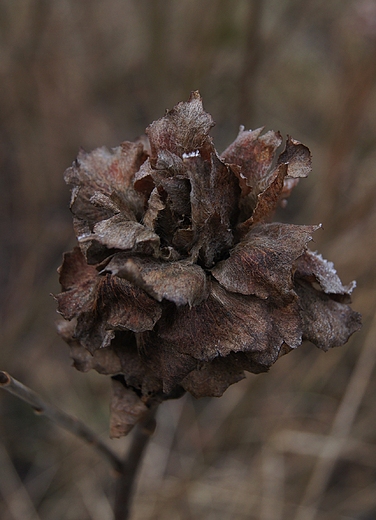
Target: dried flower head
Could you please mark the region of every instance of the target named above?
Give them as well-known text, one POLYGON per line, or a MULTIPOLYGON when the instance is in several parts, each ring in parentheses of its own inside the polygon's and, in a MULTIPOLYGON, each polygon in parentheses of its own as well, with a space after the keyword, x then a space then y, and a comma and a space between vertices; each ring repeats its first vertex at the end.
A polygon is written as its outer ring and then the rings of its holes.
POLYGON ((324 350, 344 344, 360 326, 360 316, 348 306, 354 283, 344 287, 331 264, 306 247, 318 227, 266 222, 279 204, 284 202, 300 177, 306 177, 312 167, 309 149, 294 139, 288 138, 283 152, 277 155, 283 139, 278 132, 246 131, 242 128, 236 140, 219 156, 208 133, 214 120, 204 111, 199 93, 194 91, 188 101, 181 103, 149 126, 144 137, 133 143, 126 142, 111 151, 101 148, 89 153, 81 151, 73 166, 65 172, 65 181, 72 186, 71 208, 79 247, 66 254, 59 272, 63 292, 57 295, 58 309, 65 319, 59 323, 59 332, 70 345, 75 367, 83 372, 92 369, 113 376, 111 436, 125 435, 154 401, 177 397, 186 391, 196 396, 220 396, 230 385, 244 378, 244 370, 256 373, 265 372, 282 355, 298 347, 305 338, 324 350))

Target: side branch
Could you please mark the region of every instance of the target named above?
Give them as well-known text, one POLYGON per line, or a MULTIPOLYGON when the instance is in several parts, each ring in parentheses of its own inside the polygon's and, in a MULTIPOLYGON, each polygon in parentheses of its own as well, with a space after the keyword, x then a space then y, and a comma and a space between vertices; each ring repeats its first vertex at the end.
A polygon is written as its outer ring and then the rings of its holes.
POLYGON ((56 407, 47 403, 35 392, 10 376, 7 372, 0 371, 0 387, 24 401, 33 407, 36 413, 44 415, 64 429, 72 433, 92 446, 105 456, 117 472, 123 473, 123 462, 116 453, 111 450, 95 433, 83 423, 77 419, 60 410, 56 407))

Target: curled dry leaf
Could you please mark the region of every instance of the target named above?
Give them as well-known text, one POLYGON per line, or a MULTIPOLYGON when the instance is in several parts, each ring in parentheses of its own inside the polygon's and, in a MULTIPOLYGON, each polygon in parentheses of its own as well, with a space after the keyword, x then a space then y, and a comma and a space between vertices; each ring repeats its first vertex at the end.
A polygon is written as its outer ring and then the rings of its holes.
POLYGON ((113 394, 111 404, 111 436, 124 436, 155 402, 178 397, 187 391, 197 397, 222 395, 226 388, 244 377, 244 371, 265 372, 282 355, 296 348, 307 339, 323 350, 342 345, 360 326, 360 316, 348 305, 354 284, 343 285, 330 262, 306 248, 318 226, 302 226, 269 222, 277 206, 283 204, 300 178, 307 176, 311 168, 311 154, 306 146, 289 137, 279 154, 283 139, 279 132, 247 131, 242 128, 234 142, 219 156, 208 133, 214 120, 204 111, 199 93, 195 91, 187 102, 181 103, 149 126, 144 137, 133 143, 124 143, 114 150, 99 149, 89 153, 81 151, 75 163, 65 174, 66 182, 72 186, 71 208, 79 247, 65 254, 60 271, 61 293, 56 296, 59 311, 64 319, 59 324, 59 332, 70 346, 74 365, 80 371, 96 370, 113 378, 113 394))

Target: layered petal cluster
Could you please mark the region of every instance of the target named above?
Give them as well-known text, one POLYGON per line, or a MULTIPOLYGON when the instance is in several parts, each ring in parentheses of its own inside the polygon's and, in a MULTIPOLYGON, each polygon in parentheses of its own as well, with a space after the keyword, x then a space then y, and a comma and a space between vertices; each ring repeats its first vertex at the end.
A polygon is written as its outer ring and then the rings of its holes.
POLYGON ((92 369, 112 376, 113 386, 111 436, 122 436, 139 420, 153 401, 177 397, 188 391, 195 396, 220 396, 228 386, 244 378, 244 371, 265 372, 283 354, 297 347, 306 339, 324 350, 341 345, 360 327, 360 316, 348 306, 354 284, 343 286, 332 265, 306 247, 318 227, 270 223, 270 218, 279 204, 283 204, 300 177, 306 177, 312 167, 309 149, 291 137, 287 139, 281 153, 282 138, 279 132, 245 131, 242 127, 237 138, 222 154, 218 154, 209 135, 214 120, 204 111, 199 93, 194 91, 188 101, 179 104, 147 128, 146 135, 133 143, 127 142, 112 150, 101 148, 89 153, 81 151, 73 166, 66 171, 65 181, 72 186, 71 206, 78 246, 65 255, 60 271, 61 293, 57 295, 58 309, 64 319, 59 323, 59 332, 70 345, 74 365, 83 372, 92 369))

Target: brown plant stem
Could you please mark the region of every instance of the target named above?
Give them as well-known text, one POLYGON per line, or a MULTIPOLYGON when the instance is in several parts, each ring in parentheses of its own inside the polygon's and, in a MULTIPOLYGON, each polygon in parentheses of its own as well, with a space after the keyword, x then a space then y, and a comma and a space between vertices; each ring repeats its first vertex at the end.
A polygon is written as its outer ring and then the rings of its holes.
POLYGON ((114 520, 126 520, 129 518, 130 508, 136 481, 137 474, 141 464, 143 456, 149 441, 155 429, 155 416, 157 409, 157 405, 150 408, 149 412, 141 423, 136 426, 131 445, 124 461, 122 471, 117 476, 115 491, 114 520))
POLYGON ((114 515, 114 520, 125 520, 129 518, 130 507, 138 471, 147 445, 155 429, 155 418, 157 403, 152 406, 142 422, 136 427, 130 448, 123 460, 114 452, 89 428, 85 424, 54 406, 45 402, 38 394, 5 372, 0 370, 0 387, 32 406, 35 412, 44 415, 64 429, 72 433, 77 437, 89 444, 106 457, 116 472, 114 515))
POLYGON ((70 432, 92 446, 103 455, 104 455, 116 471, 121 474, 123 470, 123 462, 116 453, 111 450, 95 433, 83 423, 77 419, 60 410, 56 407, 46 402, 35 392, 12 377, 6 372, 0 370, 0 387, 24 401, 32 406, 36 413, 44 415, 64 429, 70 432))

